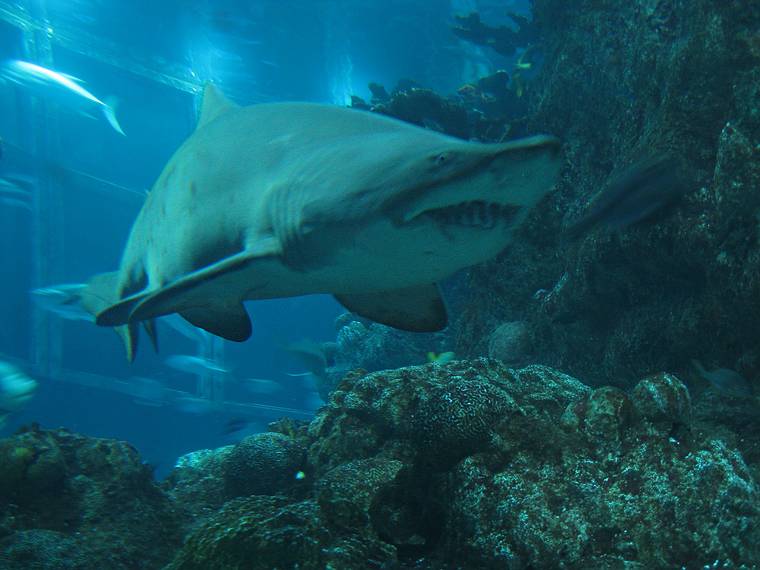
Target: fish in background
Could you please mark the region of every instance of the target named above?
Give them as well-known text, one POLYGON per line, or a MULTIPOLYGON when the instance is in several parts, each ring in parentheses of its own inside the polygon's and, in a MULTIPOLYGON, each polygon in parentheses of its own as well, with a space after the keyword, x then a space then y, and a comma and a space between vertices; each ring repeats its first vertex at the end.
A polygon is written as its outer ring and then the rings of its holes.
POLYGON ((268 395, 276 393, 282 390, 282 386, 277 382, 273 380, 260 378, 245 378, 240 380, 240 384, 250 393, 258 395, 268 395))
POLYGON ((311 411, 315 411, 319 409, 325 405, 325 401, 320 394, 316 391, 310 391, 306 393, 303 402, 303 406, 306 410, 311 411))
POLYGON ((30 90, 39 96, 51 99, 88 117, 93 117, 93 111, 102 112, 111 127, 120 134, 126 136, 115 115, 116 100, 112 97, 107 97, 102 100, 83 87, 84 81, 76 77, 40 66, 30 62, 19 60, 9 60, 0 69, 0 77, 17 84, 23 88, 30 90))
POLYGON ((8 416, 12 413, 20 410, 31 400, 39 384, 27 375, 17 367, 6 361, 0 360, 0 429, 4 425, 8 416))
POLYGON ((228 374, 229 370, 221 366, 213 360, 198 356, 190 355, 171 355, 165 359, 165 364, 170 367, 185 373, 199 375, 210 373, 228 374))
POLYGON ((747 380, 737 372, 733 370, 724 368, 718 368, 710 371, 706 370, 698 360, 694 359, 691 363, 700 376, 709 382, 714 389, 720 393, 737 397, 752 397, 754 394, 751 386, 747 380))
MULTIPOLYGON (((70 283, 48 286, 35 289, 30 292, 33 301, 41 308, 49 311, 67 320, 83 320, 92 322, 94 319, 91 314, 84 310, 80 304, 82 292, 86 289, 87 285, 83 283, 70 283)), ((210 339, 211 335, 205 331, 193 326, 178 315, 173 313, 157 320, 190 340, 198 341, 210 339)))
POLYGON ((34 187, 34 182, 29 178, 21 175, 11 174, 5 174, 0 177, 0 205, 24 209, 31 212, 32 207, 31 203, 32 197, 32 191, 34 187))
POLYGON ((326 371, 328 363, 326 353, 323 344, 307 339, 291 342, 284 346, 284 350, 296 357, 306 369, 308 372, 304 373, 290 374, 291 376, 308 375, 312 375, 318 378, 322 378, 326 377, 326 371))
POLYGON ((174 408, 183 413, 194 415, 208 415, 216 412, 219 408, 218 404, 210 400, 185 393, 187 395, 178 396, 171 401, 174 408))
POLYGON ((91 322, 95 319, 80 306, 80 295, 86 289, 86 284, 80 283, 71 283, 48 286, 35 289, 30 292, 33 302, 42 309, 49 311, 67 320, 82 320, 91 322))
POLYGON ((434 364, 443 365, 453 361, 456 357, 455 353, 450 351, 440 353, 430 352, 427 353, 427 361, 434 364))
POLYGON ((206 342, 211 339, 211 335, 202 329, 194 326, 177 314, 171 314, 158 319, 158 321, 165 324, 176 332, 188 339, 194 341, 201 341, 206 342))
POLYGON ((673 157, 666 155, 646 159, 636 163, 616 177, 588 208, 586 212, 567 229, 567 236, 572 240, 578 239, 596 227, 602 226, 612 230, 620 230, 654 218, 673 207, 689 189, 689 184, 678 162, 673 157))
POLYGON ((157 380, 146 377, 135 376, 129 379, 129 383, 132 389, 133 402, 138 405, 149 407, 163 407, 167 402, 167 390, 165 384, 157 380))
POLYGON ((235 434, 241 432, 247 428, 253 422, 250 420, 236 417, 228 420, 224 425, 220 431, 220 435, 230 435, 235 434))

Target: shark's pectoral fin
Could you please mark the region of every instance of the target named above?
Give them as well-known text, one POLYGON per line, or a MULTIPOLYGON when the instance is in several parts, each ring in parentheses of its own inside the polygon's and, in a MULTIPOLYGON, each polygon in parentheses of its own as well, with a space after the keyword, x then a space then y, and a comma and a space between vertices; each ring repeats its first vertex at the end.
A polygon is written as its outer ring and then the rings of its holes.
POLYGON ((448 319, 445 305, 436 284, 426 285, 376 293, 356 294, 339 294, 334 297, 344 306, 351 311, 361 316, 386 325, 403 330, 414 332, 433 332, 441 330, 446 327, 448 319))
POLYGON ((125 298, 109 306, 96 314, 96 324, 100 326, 110 326, 112 327, 128 323, 130 319, 130 314, 134 307, 136 306, 149 296, 149 292, 142 292, 125 298))
POLYGON ((235 305, 212 305, 183 310, 179 314, 193 325, 215 335, 231 341, 241 342, 246 340, 251 336, 252 328, 250 319, 243 305, 239 303, 235 305))
POLYGON ((236 274, 246 269, 249 263, 262 258, 263 250, 255 252, 245 251, 227 258, 189 274, 146 296, 132 309, 128 317, 129 322, 144 321, 177 312, 192 324, 209 332, 229 340, 240 341, 246 340, 251 335, 251 324, 247 314, 239 299, 224 295, 229 285, 239 278, 236 274))

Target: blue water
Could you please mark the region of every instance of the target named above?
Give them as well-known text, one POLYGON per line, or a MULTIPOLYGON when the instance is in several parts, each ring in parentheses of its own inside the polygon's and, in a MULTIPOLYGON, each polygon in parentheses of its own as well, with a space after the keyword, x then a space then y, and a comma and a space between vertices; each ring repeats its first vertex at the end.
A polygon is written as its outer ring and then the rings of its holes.
MULTIPOLYGON (((49 194, 41 202, 44 243, 35 247, 38 230, 29 211, 0 206, 0 265, 3 269, 0 310, 0 356, 22 360, 29 368, 35 353, 34 310, 28 293, 33 287, 86 281, 93 274, 116 269, 130 227, 148 190, 173 152, 193 129, 200 96, 180 87, 214 81, 235 101, 246 104, 262 101, 303 100, 345 104, 353 93, 367 98, 370 80, 392 88, 399 79, 411 78, 442 93, 450 93, 467 80, 471 61, 492 72, 510 63, 494 53, 475 52, 451 34, 452 14, 478 10, 490 23, 503 23, 508 10, 526 11, 528 2, 472 0, 341 0, 186 2, 32 0, 0 3, 0 9, 38 24, 38 31, 22 32, 17 22, 0 20, 0 60, 20 59, 37 62, 85 80, 87 89, 100 97, 117 96, 118 116, 127 136, 119 136, 100 115, 91 119, 9 83, 0 84, 0 133, 7 151, 0 163, 0 173, 22 173, 48 181, 49 194), (72 170, 122 188, 82 184, 72 170), (42 266, 43 283, 35 275, 35 267, 42 266)), ((12 416, 0 435, 7 435, 25 423, 37 422, 47 427, 65 427, 84 434, 129 440, 163 475, 181 453, 230 443, 242 435, 222 433, 232 415, 222 411, 194 416, 169 407, 146 407, 119 393, 67 383, 42 373, 36 398, 21 412, 12 416)), ((279 394, 252 396, 231 385, 227 393, 236 400, 303 409, 314 408, 304 379, 286 374, 304 370, 281 346, 305 338, 326 342, 335 339, 335 317, 344 311, 328 296, 317 296, 248 303, 255 333, 243 344, 225 343, 225 360, 235 378, 255 377, 275 380, 285 387, 279 394)), ((136 363, 129 365, 114 333, 82 321, 66 321, 50 315, 44 323, 64 369, 98 374, 124 381, 136 376, 154 378, 173 388, 194 392, 195 378, 166 367, 163 360, 168 354, 193 354, 195 345, 172 331, 163 330, 160 355, 154 354, 144 335, 136 363)), ((262 429, 274 416, 262 413, 247 429, 262 429)))

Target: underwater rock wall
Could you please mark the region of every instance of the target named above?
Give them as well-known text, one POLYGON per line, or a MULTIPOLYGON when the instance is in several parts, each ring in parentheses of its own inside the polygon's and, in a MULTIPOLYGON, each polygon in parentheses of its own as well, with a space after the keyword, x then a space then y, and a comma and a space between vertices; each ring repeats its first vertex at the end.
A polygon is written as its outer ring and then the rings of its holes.
POLYGON ((536 78, 525 88, 532 107, 529 132, 550 132, 563 140, 567 163, 559 189, 538 207, 522 231, 524 236, 499 258, 470 271, 471 292, 454 330, 457 355, 487 355, 489 339, 502 323, 524 321, 529 324, 529 349, 535 361, 555 366, 594 383, 628 386, 644 375, 668 369, 693 378, 689 360, 698 357, 709 366, 734 369, 751 382, 760 377, 760 346, 757 333, 760 308, 760 5, 744 2, 638 0, 634 2, 534 0, 534 13, 545 63, 536 78), (615 175, 640 158, 668 153, 684 163, 690 188, 674 213, 617 233, 597 229, 574 243, 563 232, 615 175))

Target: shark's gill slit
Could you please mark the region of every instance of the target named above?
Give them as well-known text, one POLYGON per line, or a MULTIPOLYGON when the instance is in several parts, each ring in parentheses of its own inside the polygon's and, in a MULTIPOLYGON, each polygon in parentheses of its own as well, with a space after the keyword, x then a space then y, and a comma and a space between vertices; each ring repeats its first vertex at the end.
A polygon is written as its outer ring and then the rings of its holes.
POLYGON ((510 225, 515 220, 521 206, 507 205, 482 201, 471 201, 426 211, 425 214, 446 225, 455 225, 487 229, 491 229, 500 223, 510 225))

